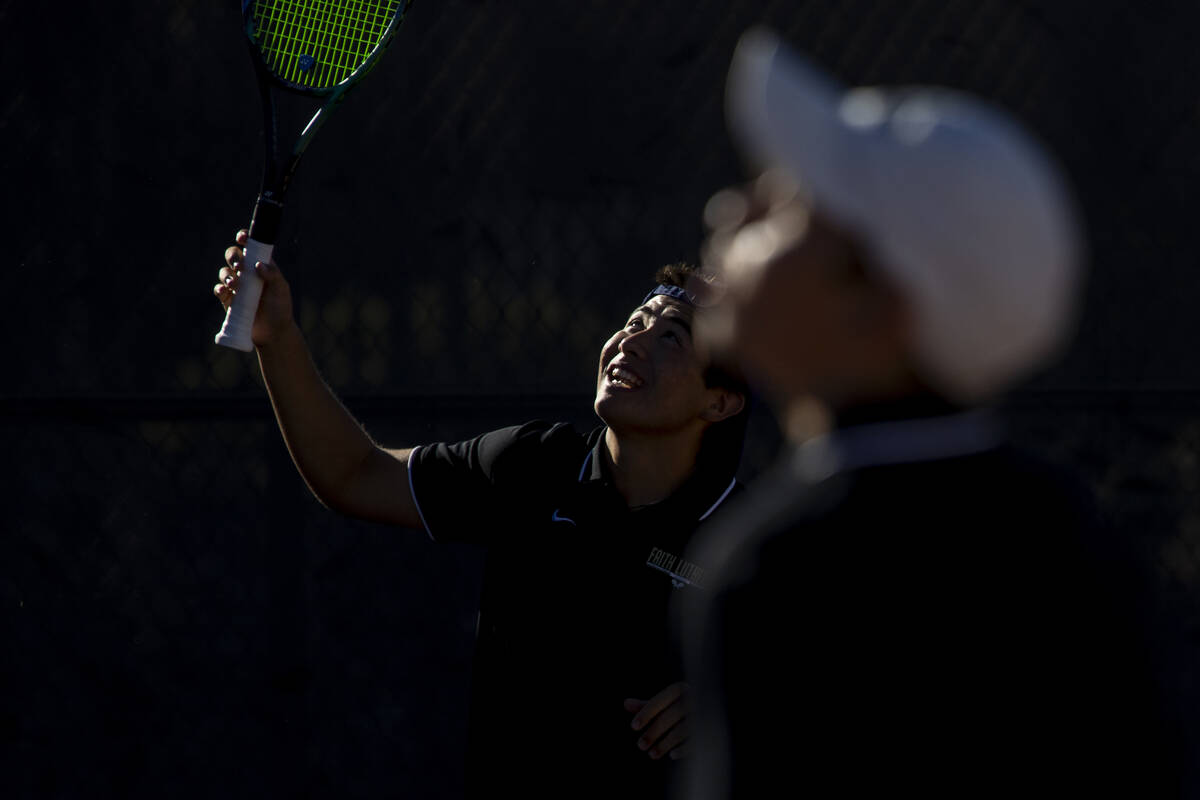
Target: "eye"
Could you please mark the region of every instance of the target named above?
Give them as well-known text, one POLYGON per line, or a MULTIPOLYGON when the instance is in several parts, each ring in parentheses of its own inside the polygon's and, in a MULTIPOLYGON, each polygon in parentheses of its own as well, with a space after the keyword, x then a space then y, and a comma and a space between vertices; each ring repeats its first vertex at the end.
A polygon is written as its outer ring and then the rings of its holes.
POLYGON ((627 322, 626 329, 639 330, 643 327, 642 323, 640 318, 635 317, 631 319, 627 322))
POLYGON ((682 348, 685 344, 685 336, 679 331, 673 329, 669 329, 663 332, 663 338, 667 340, 672 346, 682 348))

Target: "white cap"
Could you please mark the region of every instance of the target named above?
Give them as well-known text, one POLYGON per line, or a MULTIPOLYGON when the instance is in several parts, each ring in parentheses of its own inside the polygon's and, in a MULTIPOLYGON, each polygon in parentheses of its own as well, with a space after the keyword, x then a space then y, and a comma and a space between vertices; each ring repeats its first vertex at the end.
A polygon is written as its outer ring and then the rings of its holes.
POLYGON ((1012 118, 968 95, 934 87, 844 89, 765 30, 755 28, 743 36, 734 55, 727 86, 727 112, 732 136, 761 167, 784 167, 803 187, 817 209, 864 246, 868 260, 913 303, 916 327, 913 358, 925 381, 950 399, 970 404, 988 398, 1047 363, 1069 339, 1074 326, 1083 252, 1081 231, 1069 189, 1048 154, 1012 118))

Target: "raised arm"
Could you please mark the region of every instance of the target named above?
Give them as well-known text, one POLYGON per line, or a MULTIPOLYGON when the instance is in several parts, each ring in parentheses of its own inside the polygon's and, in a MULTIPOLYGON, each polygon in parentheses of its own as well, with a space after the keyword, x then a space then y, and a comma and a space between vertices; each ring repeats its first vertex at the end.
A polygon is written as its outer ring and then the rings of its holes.
POLYGON ((214 294, 227 307, 236 289, 240 269, 255 268, 264 282, 262 296, 252 329, 252 338, 281 433, 297 468, 313 493, 328 507, 351 516, 420 529, 422 523, 409 487, 407 468, 410 449, 385 449, 375 443, 339 400, 318 373, 294 316, 290 288, 276 265, 242 265, 246 230, 237 232, 237 244, 227 249, 214 294))

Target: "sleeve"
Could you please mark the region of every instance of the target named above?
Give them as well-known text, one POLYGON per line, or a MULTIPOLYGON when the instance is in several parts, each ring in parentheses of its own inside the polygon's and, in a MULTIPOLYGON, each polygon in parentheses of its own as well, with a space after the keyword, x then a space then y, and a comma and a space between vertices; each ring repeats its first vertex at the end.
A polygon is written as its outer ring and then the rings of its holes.
POLYGON ((488 546, 498 534, 526 524, 535 517, 542 499, 560 478, 563 462, 577 452, 582 459, 582 438, 568 425, 535 421, 522 425, 503 428, 458 443, 440 443, 418 447, 411 454, 409 464, 410 489, 427 533, 436 541, 456 541, 488 546))

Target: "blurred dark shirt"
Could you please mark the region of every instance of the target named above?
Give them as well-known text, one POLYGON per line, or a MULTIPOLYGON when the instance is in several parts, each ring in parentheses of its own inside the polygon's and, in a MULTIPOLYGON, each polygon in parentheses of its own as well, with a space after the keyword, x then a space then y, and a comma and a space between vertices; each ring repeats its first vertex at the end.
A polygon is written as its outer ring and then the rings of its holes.
POLYGON ((696 692, 698 728, 684 792, 688 800, 792 796, 863 797, 903 792, 920 797, 1178 797, 1177 741, 1160 708, 1141 620, 1144 593, 1136 563, 1114 532, 1101 525, 1092 500, 1077 481, 1057 469, 1005 446, 936 447, 906 461, 902 435, 898 449, 861 442, 862 463, 824 470, 811 449, 794 453, 721 515, 697 544, 706 559, 723 563, 710 591, 689 608, 695 621, 684 627, 687 674, 696 692))

